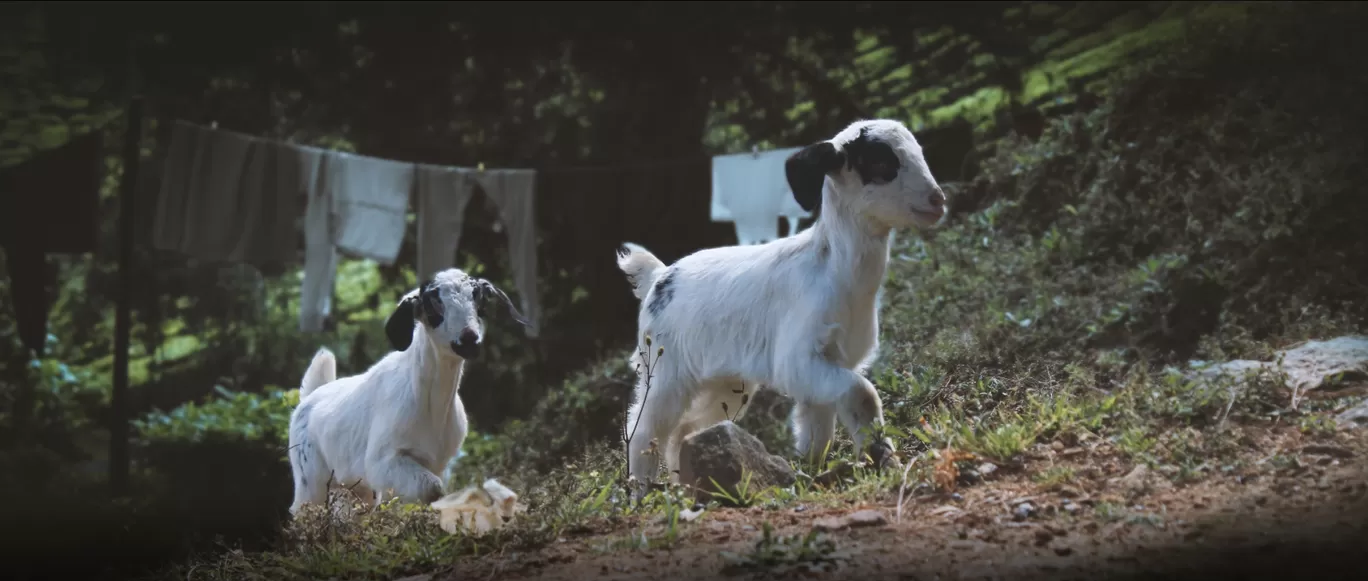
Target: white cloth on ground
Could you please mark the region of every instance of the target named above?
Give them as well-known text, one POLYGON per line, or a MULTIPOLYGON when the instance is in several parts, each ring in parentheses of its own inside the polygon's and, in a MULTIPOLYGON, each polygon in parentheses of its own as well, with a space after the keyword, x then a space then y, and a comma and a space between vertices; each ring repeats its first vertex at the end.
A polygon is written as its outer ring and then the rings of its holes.
POLYGON ((465 211, 474 191, 475 183, 470 176, 471 170, 453 167, 418 164, 416 171, 417 222, 417 275, 420 280, 432 276, 437 272, 455 265, 455 258, 463 230, 465 211))
POLYGON ((804 211, 794 199, 787 182, 784 165, 787 158, 802 148, 787 148, 756 153, 745 153, 716 156, 712 158, 712 184, 711 219, 715 222, 732 221, 735 225, 739 244, 746 245, 763 243, 779 238, 778 218, 783 217, 788 222, 788 236, 798 233, 798 220, 811 217, 810 212, 804 211))
POLYGON ((330 314, 332 293, 338 261, 338 254, 333 242, 333 211, 330 194, 323 180, 327 174, 324 167, 331 157, 326 150, 295 145, 294 149, 299 157, 302 170, 297 187, 307 201, 304 220, 305 256, 299 310, 301 332, 322 332, 324 320, 330 314))
POLYGON ((154 248, 179 252, 202 260, 240 262, 255 264, 294 262, 297 258, 295 242, 295 221, 300 212, 299 199, 289 185, 297 179, 300 167, 285 145, 232 132, 201 127, 176 120, 165 158, 151 240, 154 248))
POLYGON ((537 239, 535 204, 535 170, 525 169, 498 169, 494 170, 475 171, 469 174, 498 209, 509 240, 508 253, 524 316, 530 323, 525 332, 528 337, 539 337, 540 310, 538 290, 536 245, 537 239))
POLYGON ((325 178, 333 206, 335 225, 333 232, 333 242, 339 250, 384 264, 393 264, 401 247, 406 227, 406 216, 415 174, 415 164, 338 152, 329 152, 325 178))

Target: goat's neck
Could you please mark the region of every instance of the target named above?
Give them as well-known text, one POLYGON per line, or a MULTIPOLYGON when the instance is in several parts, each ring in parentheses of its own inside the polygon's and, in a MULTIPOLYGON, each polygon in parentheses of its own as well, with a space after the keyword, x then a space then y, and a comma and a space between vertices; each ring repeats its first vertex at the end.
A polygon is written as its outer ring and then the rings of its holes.
POLYGON ((421 328, 416 328, 414 340, 411 348, 416 359, 416 387, 420 400, 427 409, 441 417, 451 412, 463 370, 464 360, 449 353, 449 347, 432 342, 421 328))
POLYGON ((822 214, 812 228, 811 242, 819 247, 819 251, 827 256, 826 269, 841 291, 861 296, 871 297, 876 294, 883 281, 887 268, 891 243, 890 228, 868 222, 826 190, 823 196, 822 214))

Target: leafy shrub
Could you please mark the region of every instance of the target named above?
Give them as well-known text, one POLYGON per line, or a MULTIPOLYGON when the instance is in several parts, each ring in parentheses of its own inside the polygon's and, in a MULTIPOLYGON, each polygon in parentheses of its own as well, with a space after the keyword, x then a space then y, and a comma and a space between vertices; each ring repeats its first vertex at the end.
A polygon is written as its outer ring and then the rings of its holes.
POLYGON ((298 401, 298 391, 271 389, 264 394, 236 393, 220 390, 221 398, 203 403, 188 403, 168 413, 153 413, 136 423, 141 458, 161 482, 161 499, 174 514, 182 515, 179 523, 196 542, 222 536, 229 541, 251 543, 272 538, 292 499, 293 485, 286 453, 289 416, 298 401))

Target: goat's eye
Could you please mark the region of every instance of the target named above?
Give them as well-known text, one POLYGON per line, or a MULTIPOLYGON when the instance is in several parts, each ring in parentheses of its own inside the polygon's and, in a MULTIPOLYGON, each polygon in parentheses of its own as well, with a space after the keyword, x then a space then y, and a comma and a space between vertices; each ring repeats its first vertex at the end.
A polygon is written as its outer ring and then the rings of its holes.
POLYGON ((871 179, 880 183, 886 183, 891 181, 896 178, 897 172, 897 168, 891 164, 883 162, 877 162, 870 165, 869 171, 871 179))

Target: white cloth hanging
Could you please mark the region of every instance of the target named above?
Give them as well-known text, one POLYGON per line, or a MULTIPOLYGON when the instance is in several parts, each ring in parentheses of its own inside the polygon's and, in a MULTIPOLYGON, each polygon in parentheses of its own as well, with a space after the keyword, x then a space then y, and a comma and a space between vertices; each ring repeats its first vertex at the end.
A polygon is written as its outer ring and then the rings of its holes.
POLYGON ((339 250, 384 264, 393 264, 401 247, 406 227, 406 216, 416 171, 416 164, 338 152, 328 152, 327 179, 334 210, 335 225, 333 242, 339 250))
POLYGON ((802 148, 788 148, 775 150, 715 156, 712 160, 712 183, 711 218, 714 222, 734 222, 739 244, 746 245, 765 243, 780 237, 778 220, 782 217, 787 223, 789 236, 797 233, 799 219, 812 217, 810 213, 802 209, 794 199, 786 179, 784 164, 788 157, 802 148))

